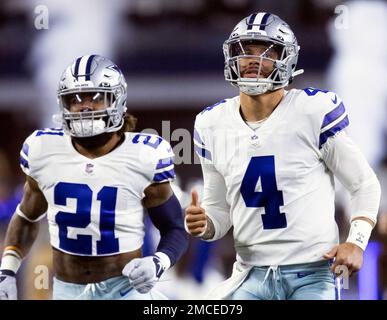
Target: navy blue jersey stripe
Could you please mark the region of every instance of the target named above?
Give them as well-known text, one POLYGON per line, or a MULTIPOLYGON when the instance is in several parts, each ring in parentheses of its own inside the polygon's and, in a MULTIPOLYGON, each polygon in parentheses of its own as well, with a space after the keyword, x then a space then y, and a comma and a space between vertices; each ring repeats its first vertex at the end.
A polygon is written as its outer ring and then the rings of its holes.
POLYGON ((265 13, 265 15, 264 15, 260 24, 260 28, 258 29, 262 30, 266 30, 265 29, 267 22, 268 19, 270 15, 270 13, 265 13))
POLYGON ((337 119, 345 113, 345 108, 343 103, 340 103, 337 107, 330 112, 325 115, 323 121, 321 128, 323 128, 325 127, 337 119))
POLYGON ((29 150, 29 145, 26 143, 24 143, 22 149, 23 153, 27 156, 28 156, 29 150))
POLYGON ((226 100, 221 100, 223 101, 220 101, 216 103, 213 105, 207 107, 203 110, 202 110, 200 114, 203 114, 204 112, 212 110, 213 108, 226 102, 226 100))
POLYGON ((202 145, 204 145, 204 143, 199 134, 197 130, 195 128, 194 131, 194 140, 198 143, 202 145))
POLYGON ((91 55, 88 59, 86 66, 85 75, 86 75, 85 78, 86 81, 89 81, 90 79, 91 65, 93 60, 96 55, 91 55))
POLYGON ((64 132, 57 132, 43 131, 41 130, 37 132, 36 135, 37 136, 47 135, 51 135, 64 136, 64 132))
POLYGON ((210 151, 206 149, 198 147, 197 145, 194 145, 194 149, 195 151, 198 155, 199 156, 203 158, 205 158, 209 160, 212 160, 212 156, 210 151))
POLYGON ((173 179, 175 176, 174 169, 171 170, 162 172, 163 173, 158 173, 154 175, 153 181, 157 182, 161 182, 161 181, 169 179, 173 179))
POLYGON ((172 165, 173 163, 173 158, 167 158, 163 159, 160 159, 156 167, 156 170, 168 167, 172 165))
POLYGON ((337 133, 342 130, 349 125, 349 120, 347 115, 344 119, 331 128, 321 134, 320 133, 319 144, 319 148, 321 148, 323 144, 327 141, 329 137, 333 136, 337 133))
POLYGON ((20 164, 25 168, 29 168, 29 164, 28 162, 24 157, 20 156, 19 161, 20 159, 20 164))

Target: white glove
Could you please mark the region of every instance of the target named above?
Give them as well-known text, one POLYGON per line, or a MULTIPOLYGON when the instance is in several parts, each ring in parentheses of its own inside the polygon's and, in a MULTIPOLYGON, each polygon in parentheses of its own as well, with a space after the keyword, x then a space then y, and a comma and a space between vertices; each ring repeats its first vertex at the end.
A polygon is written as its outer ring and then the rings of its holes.
POLYGON ((0 300, 17 300, 17 292, 16 279, 15 275, 12 271, 8 270, 0 270, 0 300))
POLYGON ((136 258, 130 261, 123 269, 122 274, 129 278, 129 283, 140 293, 144 294, 149 292, 154 286, 166 268, 162 263, 160 258, 154 255, 142 258, 136 258))

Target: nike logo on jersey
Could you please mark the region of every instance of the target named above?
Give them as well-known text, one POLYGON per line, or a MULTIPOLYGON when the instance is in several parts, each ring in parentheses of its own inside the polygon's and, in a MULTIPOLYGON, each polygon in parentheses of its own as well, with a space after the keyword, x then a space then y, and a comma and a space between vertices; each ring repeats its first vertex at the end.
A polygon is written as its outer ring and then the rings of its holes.
POLYGON ((334 99, 331 99, 334 104, 338 103, 337 102, 337 96, 336 94, 334 99))
POLYGON ((314 272, 298 272, 297 274, 297 278, 303 278, 307 276, 316 273, 314 272))

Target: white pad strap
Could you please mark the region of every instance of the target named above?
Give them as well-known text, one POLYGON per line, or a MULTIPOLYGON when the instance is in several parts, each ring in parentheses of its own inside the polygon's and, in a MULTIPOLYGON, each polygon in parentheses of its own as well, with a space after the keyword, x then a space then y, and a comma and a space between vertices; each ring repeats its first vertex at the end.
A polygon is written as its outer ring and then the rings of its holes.
POLYGON ((363 251, 365 250, 367 245, 373 228, 371 224, 369 222, 362 220, 357 219, 352 221, 348 238, 346 242, 349 242, 354 244, 360 247, 363 251))
POLYGON ((46 213, 42 214, 42 215, 35 219, 31 219, 26 216, 20 209, 20 204, 19 204, 16 209, 16 211, 15 211, 17 215, 18 215, 24 219, 30 222, 31 223, 35 223, 43 219, 46 215, 46 213))

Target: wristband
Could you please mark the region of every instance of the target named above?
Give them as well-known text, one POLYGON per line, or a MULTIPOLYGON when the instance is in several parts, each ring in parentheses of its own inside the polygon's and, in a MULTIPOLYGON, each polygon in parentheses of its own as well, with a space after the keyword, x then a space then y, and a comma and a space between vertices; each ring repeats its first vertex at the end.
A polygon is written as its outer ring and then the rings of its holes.
POLYGON ((169 256, 162 252, 156 252, 155 255, 156 256, 158 257, 162 265, 163 265, 164 271, 168 269, 169 269, 170 265, 171 267, 171 262, 169 256))
POLYGON ((348 238, 346 242, 349 242, 354 244, 360 247, 363 251, 365 250, 373 228, 370 223, 363 220, 361 220, 357 219, 357 220, 352 221, 348 238))
POLYGON ((12 249, 8 249, 11 247, 6 247, 1 261, 0 270, 9 270, 16 274, 18 270, 20 267, 22 261, 22 257, 20 256, 18 251, 12 249))

